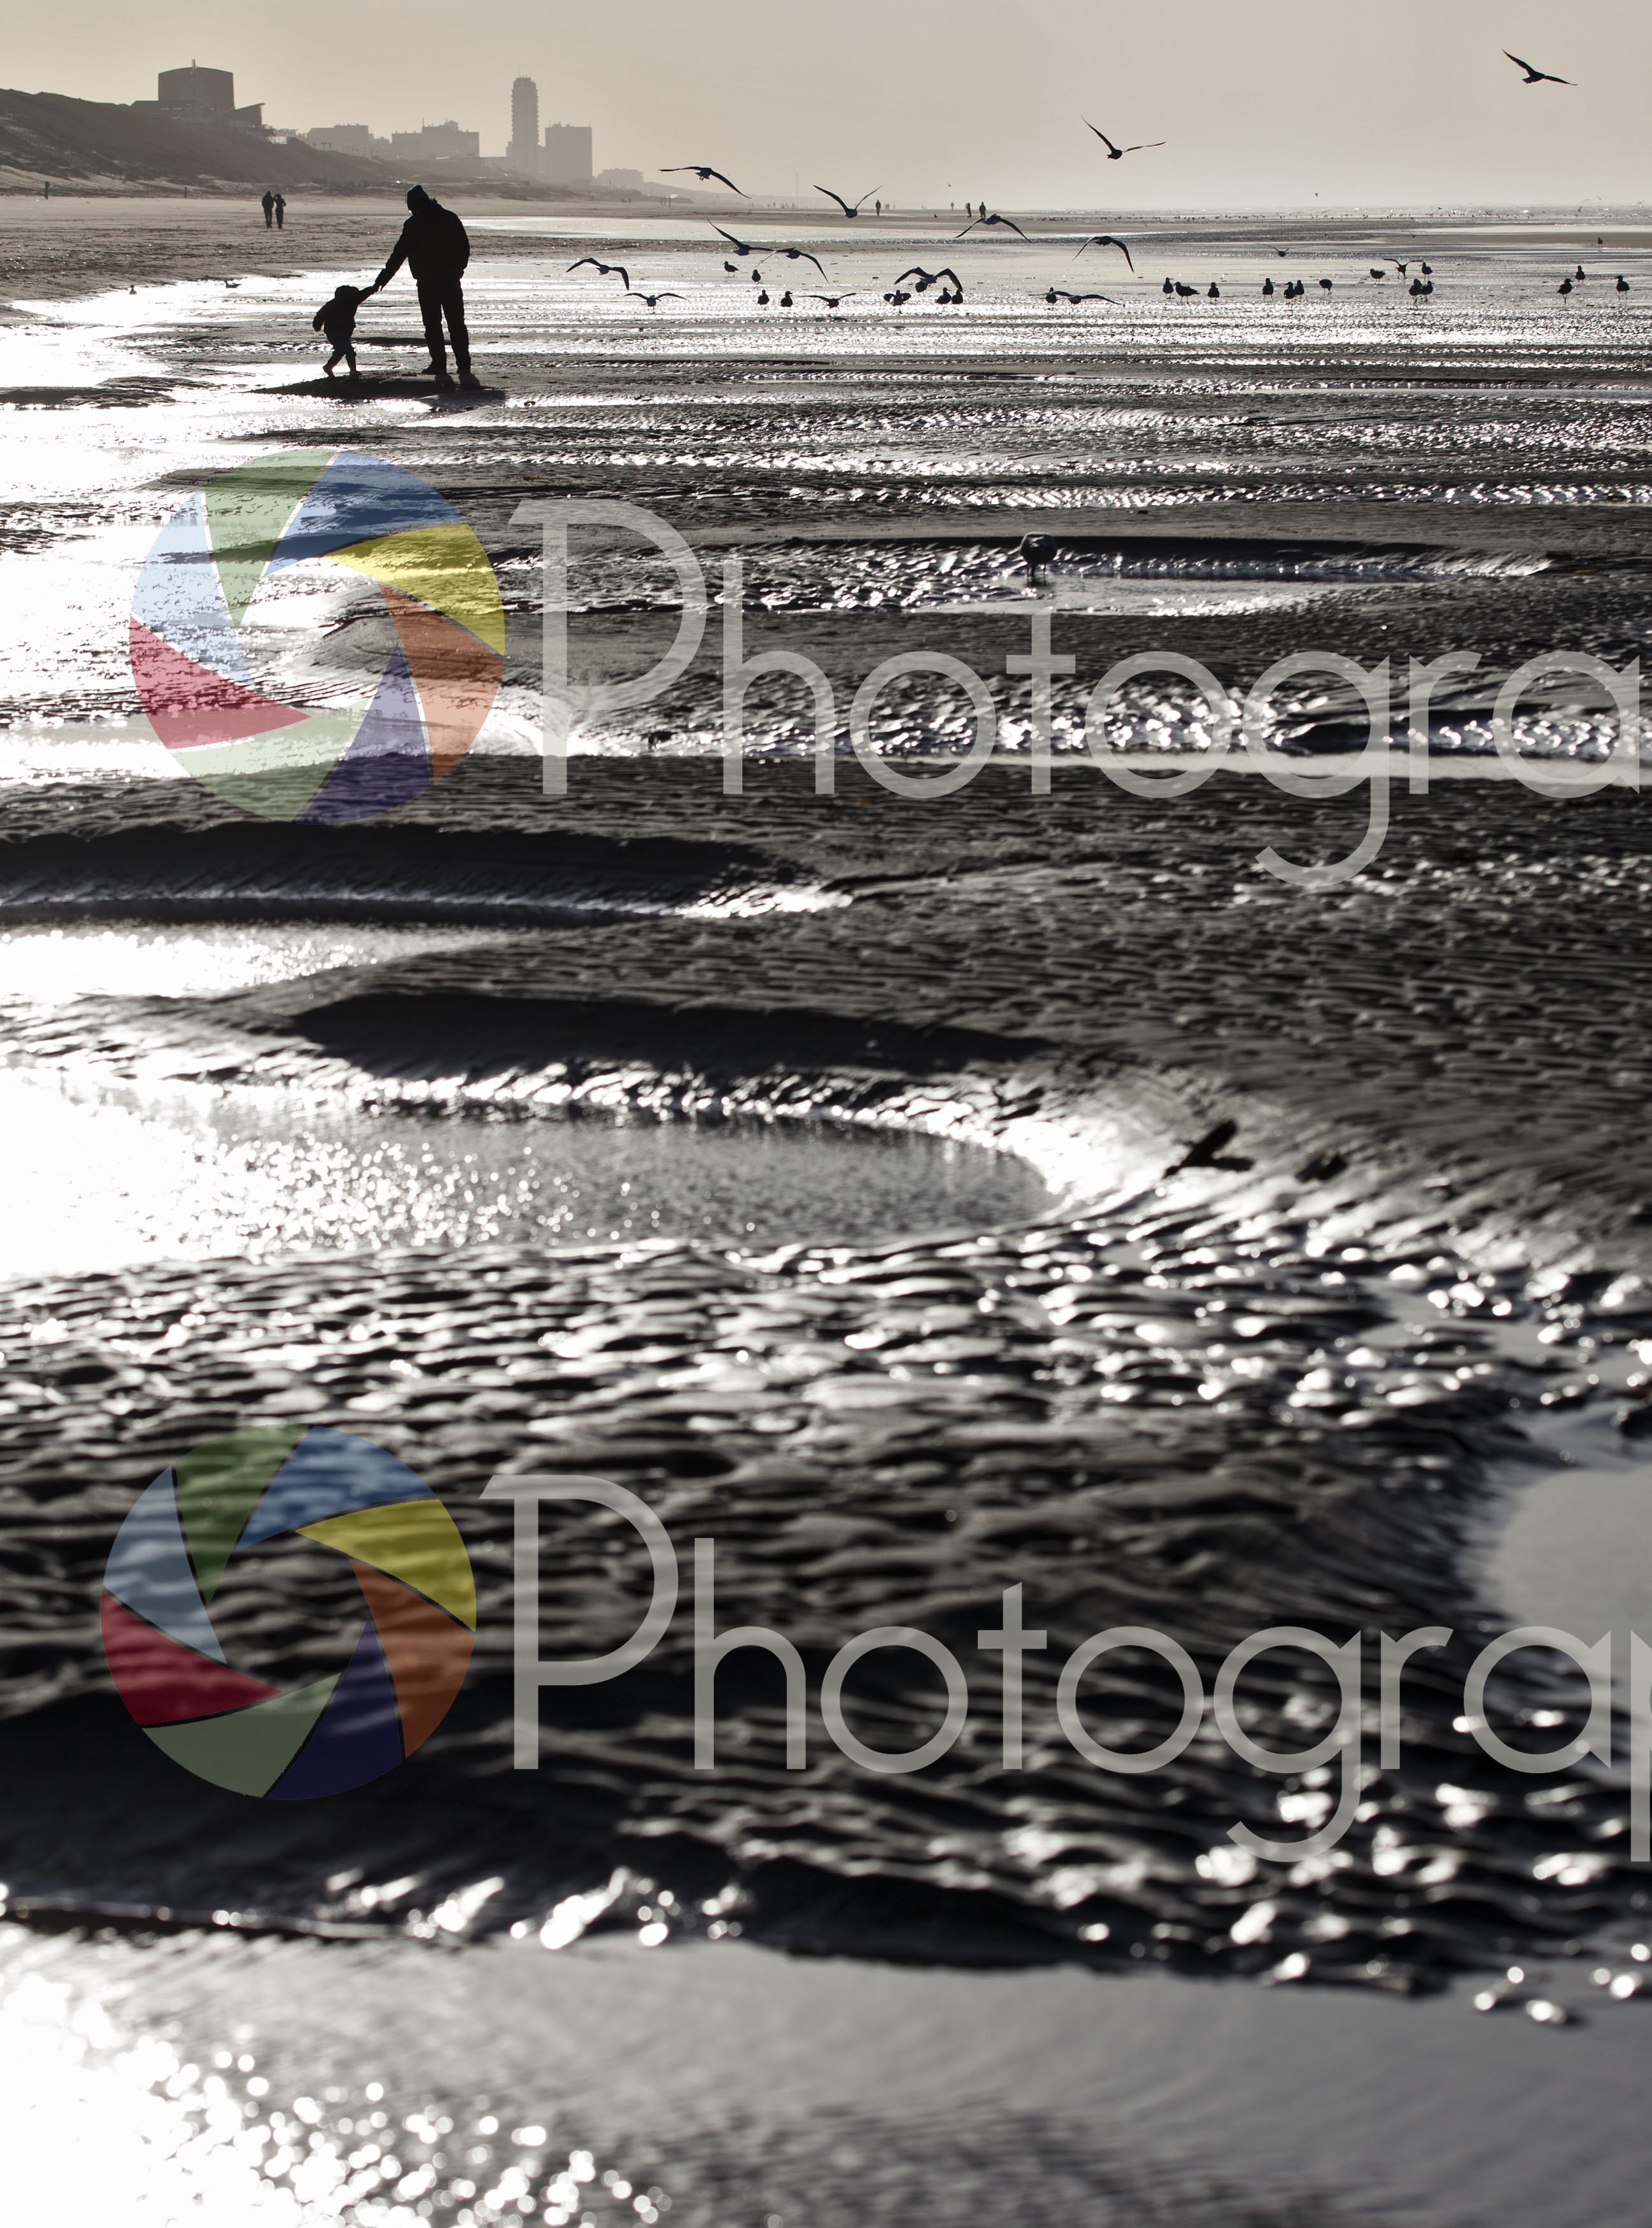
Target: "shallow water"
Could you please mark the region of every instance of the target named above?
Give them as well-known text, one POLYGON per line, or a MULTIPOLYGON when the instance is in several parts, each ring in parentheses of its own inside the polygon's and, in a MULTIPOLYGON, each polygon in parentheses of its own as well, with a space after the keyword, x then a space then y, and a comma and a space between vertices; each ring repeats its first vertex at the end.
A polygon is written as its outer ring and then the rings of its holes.
POLYGON ((980 1147, 921 1135, 802 1124, 614 1123, 598 1115, 496 1122, 370 1113, 284 1092, 223 1092, 183 1084, 97 1087, 45 1071, 0 1069, 0 1106, 12 1200, 0 1240, 0 1277, 75 1274, 141 1263, 219 1256, 270 1261, 302 1254, 370 1255, 405 1246, 456 1248, 499 1243, 538 1246, 690 1237, 757 1247, 804 1241, 851 1243, 1031 1219, 1056 1202, 1030 1167, 980 1147))

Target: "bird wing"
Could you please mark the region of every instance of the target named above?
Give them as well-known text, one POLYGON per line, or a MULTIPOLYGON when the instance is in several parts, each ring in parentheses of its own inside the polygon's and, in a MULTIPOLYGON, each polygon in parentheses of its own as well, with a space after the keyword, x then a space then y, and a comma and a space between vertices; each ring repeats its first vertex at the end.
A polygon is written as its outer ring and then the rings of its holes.
POLYGON ((836 201, 847 215, 853 214, 850 205, 842 195, 830 189, 816 184, 814 189, 836 201))
POLYGON ((1012 220, 1003 216, 996 214, 989 221, 1005 226, 1024 239, 1028 238, 1021 227, 1012 220))
POLYGON ((629 274, 624 266, 605 266, 605 270, 620 275, 626 290, 630 291, 630 282, 629 274))
POLYGON ((568 274, 587 266, 594 266, 600 270, 605 267, 597 264, 597 260, 594 257, 587 256, 567 266, 568 274))
POLYGON ((1124 149, 1122 152, 1141 151, 1162 147, 1169 143, 1158 142, 1156 143, 1137 143, 1124 149))
POLYGON ((950 266, 944 266, 941 271, 934 274, 935 278, 950 278, 956 288, 962 291, 962 283, 957 275, 950 266))
POLYGON ((1085 121, 1088 128, 1113 152, 1121 152, 1124 150, 1117 149, 1107 135, 1085 119, 1081 119, 1085 121))
POLYGON ((1085 294, 1073 296, 1068 298, 1075 301, 1100 300, 1114 306, 1118 306, 1114 298, 1099 292, 1092 292, 1085 294))
POLYGON ((804 259, 810 261, 823 278, 825 274, 823 266, 817 257, 806 251, 793 251, 794 259, 804 259))
POLYGON ((969 234, 983 223, 985 220, 976 219, 971 221, 960 234, 955 236, 955 240, 960 240, 967 237, 969 234))
POLYGON ((1124 253, 1128 266, 1134 273, 1133 258, 1126 244, 1111 235, 1097 235, 1085 241, 1079 252, 1079 256, 1085 252, 1085 248, 1091 245, 1111 245, 1124 253))
POLYGON ((906 278, 919 277, 931 282, 942 274, 928 272, 923 266, 912 266, 898 275, 893 284, 898 287, 906 278))
POLYGON ((1505 49, 1503 51, 1507 58, 1521 68, 1534 75, 1541 74, 1534 71, 1531 64, 1505 49))
POLYGON ((724 228, 714 225, 713 229, 736 248, 737 253, 742 255, 750 254, 752 251, 751 246, 740 240, 734 235, 728 234, 724 228))

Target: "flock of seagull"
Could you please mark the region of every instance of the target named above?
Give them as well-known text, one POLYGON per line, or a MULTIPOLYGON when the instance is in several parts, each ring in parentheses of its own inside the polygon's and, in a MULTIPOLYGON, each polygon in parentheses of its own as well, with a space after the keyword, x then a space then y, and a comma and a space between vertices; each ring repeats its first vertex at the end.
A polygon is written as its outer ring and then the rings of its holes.
MULTIPOLYGON (((724 272, 737 277, 746 264, 749 281, 761 289, 754 299, 763 308, 775 303, 756 258, 811 264, 826 285, 829 277, 817 255, 794 245, 751 242, 714 223, 713 228, 727 246, 724 272)), ((949 266, 934 272, 917 265, 900 273, 881 300, 897 308, 930 293, 937 304, 961 305, 966 299, 963 282, 949 266)), ((1391 261, 1414 305, 1426 306, 1434 294, 1431 265, 1424 259, 1413 277, 1409 262, 1391 257, 1381 266, 1367 266, 1369 281, 1386 281, 1391 261)), ((586 255, 567 267, 570 273, 589 266, 603 276, 618 276, 625 293, 655 311, 661 302, 686 298, 670 290, 634 288, 626 267, 586 255)), ((978 211, 966 202, 970 217, 953 244, 977 232, 1008 231, 1032 245, 1039 244, 1012 218, 988 209, 983 202, 978 211)), ((693 175, 704 185, 716 182, 743 199, 751 198, 727 174, 708 163, 666 165, 661 175, 693 175)), ((1101 291, 1079 291, 1051 285, 1041 298, 1051 308, 1097 302, 1121 307, 1116 298, 1101 291)), ((1109 162, 1164 146, 1168 142, 1118 144, 1085 118, 1085 127, 1104 144, 1109 162)), ((812 189, 834 202, 846 220, 857 220, 880 189, 873 188, 853 202, 832 189, 817 184, 812 189)), ((1523 73, 1522 84, 1572 86, 1575 82, 1542 70, 1505 49, 1502 53, 1523 73)), ((1260 288, 1263 298, 1299 302, 1308 295, 1307 281, 1294 278, 1277 289, 1270 275, 1260 288)), ((1130 246, 1113 234, 1097 234, 1080 244, 1079 257, 1091 246, 1115 248, 1122 253, 1133 277, 1137 272, 1130 246)), ((1166 275, 1161 290, 1165 297, 1187 302, 1201 290, 1166 275)), ((804 296, 836 313, 856 290, 811 293, 804 296)), ((1566 304, 1588 275, 1580 263, 1557 291, 1566 304)), ((778 295, 778 307, 790 311, 797 298, 789 285, 778 295)), ((1334 279, 1321 276, 1316 288, 1328 298, 1334 290, 1334 279)), ((1213 280, 1204 291, 1208 300, 1220 300, 1221 287, 1213 280)), ((1615 290, 1620 296, 1631 291, 1629 280, 1618 273, 1615 290)))

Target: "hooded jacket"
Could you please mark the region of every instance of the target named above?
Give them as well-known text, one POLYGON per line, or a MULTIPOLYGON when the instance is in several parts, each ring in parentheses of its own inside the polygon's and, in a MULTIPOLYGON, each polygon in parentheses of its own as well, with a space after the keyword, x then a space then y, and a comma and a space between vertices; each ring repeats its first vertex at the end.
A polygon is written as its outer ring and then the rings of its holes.
POLYGON ((461 218, 419 189, 394 249, 375 283, 382 286, 406 261, 414 279, 444 280, 459 277, 469 264, 470 243, 461 218))

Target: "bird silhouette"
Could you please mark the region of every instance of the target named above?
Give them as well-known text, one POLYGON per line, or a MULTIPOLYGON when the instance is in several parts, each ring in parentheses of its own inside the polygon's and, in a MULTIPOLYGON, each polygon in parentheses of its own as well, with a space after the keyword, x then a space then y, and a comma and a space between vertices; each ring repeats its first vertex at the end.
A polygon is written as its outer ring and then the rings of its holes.
POLYGON ((1617 277, 1616 291, 1621 294, 1625 293, 1630 291, 1630 283, 1620 274, 1617 277))
POLYGON ((972 231, 983 226, 991 227, 1002 227, 1013 231, 1024 240, 1028 237, 1014 221, 996 212, 972 221, 954 240, 963 240, 972 231))
POLYGON ((596 268, 601 275, 620 275, 626 291, 631 291, 629 274, 624 266, 605 263, 592 256, 588 256, 568 266, 568 273, 587 266, 596 268))
POLYGON ((1085 119, 1080 119, 1085 121, 1087 126, 1108 148, 1108 160, 1118 161, 1129 153, 1162 146, 1169 143, 1139 143, 1127 146, 1120 146, 1112 142, 1107 135, 1085 119))
POLYGON ((1168 275, 1164 279, 1162 291, 1165 296, 1173 296, 1175 291, 1174 283, 1168 275))
POLYGON ((1579 282, 1585 282, 1588 275, 1582 266, 1578 264, 1576 267, 1574 276, 1576 280, 1579 282))
POLYGON ((1531 64, 1506 49, 1502 51, 1507 58, 1516 64, 1526 74, 1523 82, 1527 85, 1547 82, 1572 86, 1575 81, 1566 80, 1537 69, 1531 64))
POLYGON ((855 290, 850 290, 850 294, 830 297, 816 293, 810 298, 824 304, 829 311, 836 311, 841 305, 842 300, 851 298, 855 290))
POLYGON ((663 291, 650 294, 627 287, 626 291, 644 301, 650 311, 656 311, 660 302, 665 299, 685 298, 679 294, 668 291, 663 291))
POLYGON ((1329 294, 1333 290, 1334 282, 1330 278, 1322 278, 1317 282, 1320 289, 1329 294))
POLYGON ((714 178, 744 198, 749 197, 725 175, 709 166, 696 164, 663 167, 661 175, 694 174, 703 182, 708 182, 714 178))
POLYGON ((1207 291, 1207 298, 1213 300, 1220 299, 1220 290, 1216 283, 1213 282, 1207 291))
POLYGON ((1563 298, 1569 298, 1574 291, 1573 283, 1570 278, 1566 278, 1556 291, 1563 298))
POLYGON ((757 252, 753 245, 741 240, 723 228, 714 224, 713 229, 728 243, 738 257, 744 259, 757 252))
POLYGON ((738 275, 738 266, 734 263, 725 260, 723 266, 725 272, 733 275, 738 275))
POLYGON ((1271 277, 1264 278, 1262 291, 1265 298, 1271 298, 1275 293, 1275 288, 1271 277))
POLYGON ((962 299, 962 283, 950 266, 932 273, 923 266, 912 266, 897 276, 894 285, 899 287, 908 277, 915 279, 914 292, 922 294, 929 286, 944 279, 950 280, 962 299))
POLYGON ((879 189, 869 189, 853 205, 832 189, 816 184, 813 189, 821 192, 838 203, 847 218, 853 220, 858 217, 866 200, 873 197, 879 189))
POLYGON ((1133 274, 1134 269, 1133 259, 1127 245, 1117 237, 1111 235, 1095 235, 1085 240, 1073 259, 1075 262, 1090 245, 1111 246, 1119 249, 1124 255, 1126 261, 1133 274))
POLYGON ((1394 259, 1388 259, 1393 263, 1396 269, 1402 277, 1407 276, 1409 272, 1409 263, 1394 259))
POLYGON ((1193 298, 1198 291, 1193 286, 1181 282, 1175 282, 1175 291, 1178 298, 1186 299, 1193 298))
POLYGON ((1369 278, 1377 280, 1384 280, 1386 275, 1386 270, 1373 266, 1369 266, 1369 278))
POLYGON ((795 306, 793 296, 790 290, 786 290, 780 298, 778 306, 789 310, 795 306))
POLYGON ((1042 298, 1052 307, 1060 299, 1073 304, 1094 300, 1105 302, 1114 306, 1119 305, 1113 298, 1098 292, 1079 293, 1051 287, 1042 298))
POLYGON ((812 253, 796 246, 768 245, 764 247, 763 252, 781 256, 791 260, 807 260, 812 263, 823 278, 827 276, 818 258, 812 253))
POLYGON ((1433 266, 1425 259, 1420 266, 1421 272, 1425 278, 1431 276, 1433 266))
POLYGON ((771 298, 765 288, 757 298, 758 305, 762 306, 769 305, 771 298))
POLYGON ((1029 586, 1036 586, 1041 573, 1056 554, 1057 545, 1053 537, 1042 534, 1030 534, 1022 537, 1018 546, 1018 553, 1027 567, 1029 586))

